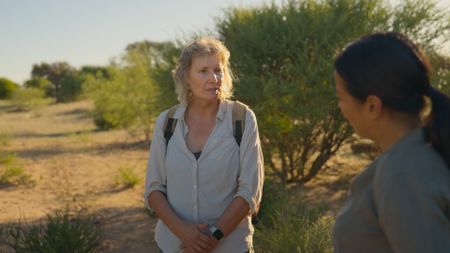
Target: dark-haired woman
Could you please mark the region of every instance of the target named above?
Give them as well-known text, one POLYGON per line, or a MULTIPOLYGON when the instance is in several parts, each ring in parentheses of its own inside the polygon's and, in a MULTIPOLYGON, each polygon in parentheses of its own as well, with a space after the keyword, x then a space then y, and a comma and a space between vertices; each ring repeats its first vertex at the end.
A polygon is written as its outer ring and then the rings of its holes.
POLYGON ((348 202, 337 217, 333 232, 333 241, 335 252, 354 253, 406 252, 410 253, 421 252, 446 253, 450 251, 450 98, 430 84, 430 66, 424 54, 406 36, 396 33, 377 33, 362 38, 349 45, 338 57, 335 62, 335 85, 341 111, 359 136, 373 140, 383 148, 383 154, 363 171, 352 183, 348 202), (422 117, 426 101, 430 101, 432 111, 426 117, 422 117))

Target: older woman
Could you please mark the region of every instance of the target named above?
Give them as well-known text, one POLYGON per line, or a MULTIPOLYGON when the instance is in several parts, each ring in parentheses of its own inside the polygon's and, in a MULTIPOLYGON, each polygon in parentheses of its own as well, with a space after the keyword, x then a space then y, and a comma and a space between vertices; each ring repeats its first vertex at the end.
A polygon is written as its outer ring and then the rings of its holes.
POLYGON ((156 121, 148 163, 145 194, 146 201, 159 218, 155 233, 155 240, 163 253, 183 252, 253 252, 252 241, 253 229, 250 216, 256 212, 261 199, 263 179, 263 160, 255 115, 247 106, 243 109, 245 126, 239 141, 234 135, 233 108, 240 105, 227 99, 232 95, 232 80, 229 68, 229 52, 221 42, 213 38, 201 38, 186 46, 180 56, 174 74, 176 90, 180 104, 172 109, 162 112, 156 121), (174 126, 167 127, 168 121, 174 126))
POLYGON ((420 253, 427 252, 439 253, 450 252, 450 99, 444 94, 430 84, 428 61, 418 48, 406 37, 397 33, 378 33, 361 38, 351 44, 340 54, 335 62, 335 85, 341 111, 358 135, 373 140, 381 146, 383 154, 363 171, 352 183, 348 202, 336 219, 333 234, 335 252, 353 253, 390 252, 420 253), (431 105, 431 113, 427 116, 423 110, 427 100, 431 105))

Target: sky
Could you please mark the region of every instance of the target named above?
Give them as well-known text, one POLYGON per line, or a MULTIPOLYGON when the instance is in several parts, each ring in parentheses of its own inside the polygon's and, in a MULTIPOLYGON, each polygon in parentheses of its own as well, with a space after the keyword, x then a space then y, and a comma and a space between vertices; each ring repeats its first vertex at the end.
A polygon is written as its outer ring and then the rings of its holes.
MULTIPOLYGON (((231 6, 246 6, 259 5, 269 1, 263 0, 0 0, 0 64, 0 77, 5 77, 17 83, 21 83, 30 77, 32 65, 36 63, 47 62, 66 61, 73 66, 78 67, 85 65, 107 65, 112 58, 120 55, 128 44, 144 40, 157 41, 174 40, 194 32, 214 29, 215 18, 223 16, 223 10, 231 6)), ((441 0, 440 6, 450 6, 450 0, 441 0)), ((280 3, 284 0, 275 0, 275 3, 280 3)))

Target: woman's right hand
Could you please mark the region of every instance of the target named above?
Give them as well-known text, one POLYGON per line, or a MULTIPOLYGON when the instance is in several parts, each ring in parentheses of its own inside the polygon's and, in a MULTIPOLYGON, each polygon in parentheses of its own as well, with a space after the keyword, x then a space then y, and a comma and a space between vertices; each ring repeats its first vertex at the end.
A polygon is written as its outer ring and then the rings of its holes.
POLYGON ((208 229, 208 224, 194 224, 187 222, 183 222, 179 229, 177 236, 179 237, 182 242, 181 248, 183 249, 183 252, 190 253, 206 253, 212 251, 218 242, 209 232, 208 229), (207 231, 206 233, 201 231, 207 231))

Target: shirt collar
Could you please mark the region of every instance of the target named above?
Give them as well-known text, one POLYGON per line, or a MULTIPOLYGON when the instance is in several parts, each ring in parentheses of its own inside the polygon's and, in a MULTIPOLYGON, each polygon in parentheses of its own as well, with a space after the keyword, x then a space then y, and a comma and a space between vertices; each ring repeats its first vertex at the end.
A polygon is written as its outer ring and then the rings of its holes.
POLYGON ((417 143, 426 143, 425 134, 425 129, 422 127, 418 127, 405 135, 398 141, 389 148, 385 153, 392 153, 396 151, 396 150, 403 149, 406 147, 413 145, 417 143))
MULTIPOLYGON (((219 104, 218 113, 217 111, 216 119, 220 119, 222 122, 225 117, 227 110, 227 102, 226 100, 224 101, 220 101, 219 104)), ((180 120, 184 121, 185 111, 186 113, 187 106, 182 104, 179 104, 175 112, 173 117, 178 120, 180 120)))

